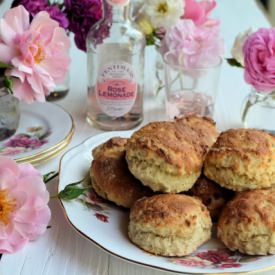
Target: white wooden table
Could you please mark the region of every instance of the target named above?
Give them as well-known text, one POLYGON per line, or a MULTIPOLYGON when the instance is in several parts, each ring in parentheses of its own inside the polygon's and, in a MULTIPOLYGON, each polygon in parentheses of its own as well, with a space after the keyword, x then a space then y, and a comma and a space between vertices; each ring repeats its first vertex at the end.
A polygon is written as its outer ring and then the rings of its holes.
MULTIPOLYGON (((54 198, 50 203, 52 214, 51 227, 42 237, 26 246, 22 251, 12 255, 3 255, 0 264, 0 275, 77 275, 127 275, 132 274, 144 275, 167 274, 163 272, 128 263, 107 254, 76 233, 65 219, 58 201, 54 198)), ((86 56, 73 45, 71 51, 72 58, 70 92, 68 96, 57 103, 64 107, 72 114, 76 124, 76 133, 70 146, 73 147, 89 137, 101 132, 91 127, 85 121, 86 89, 86 56)), ((226 43, 226 56, 230 56, 230 49, 237 33, 251 27, 257 28, 270 26, 254 0, 217 0, 218 6, 214 13, 221 21, 222 34, 226 43)), ((232 128, 240 126, 240 110, 243 99, 247 95, 249 88, 244 82, 242 70, 230 67, 224 62, 222 70, 219 95, 216 110, 216 120, 220 129, 232 128)), ((145 93, 145 117, 144 124, 150 121, 164 119, 165 115, 161 98, 156 98, 153 93, 153 74, 147 73, 145 93)), ((58 169, 60 156, 38 168, 43 173, 58 169)), ((154 51, 148 48, 146 71, 152 73, 154 65, 154 51)), ((56 194, 57 178, 48 184, 51 194, 56 194)), ((9 6, 11 1, 5 0, 0 7, 1 16, 9 6)), ((260 274, 269 275, 274 274, 274 270, 260 274)))

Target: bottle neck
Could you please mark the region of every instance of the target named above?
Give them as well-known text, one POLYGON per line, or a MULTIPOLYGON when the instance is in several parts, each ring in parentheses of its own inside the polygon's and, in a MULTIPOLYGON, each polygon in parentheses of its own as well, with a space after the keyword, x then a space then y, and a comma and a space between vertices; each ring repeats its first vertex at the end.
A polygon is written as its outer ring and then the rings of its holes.
POLYGON ((115 2, 117 1, 109 0, 103 0, 103 10, 104 18, 113 22, 123 22, 129 20, 129 5, 129 1, 125 0, 123 1, 123 0, 120 2, 127 2, 128 4, 126 5, 112 5, 111 2, 115 2))

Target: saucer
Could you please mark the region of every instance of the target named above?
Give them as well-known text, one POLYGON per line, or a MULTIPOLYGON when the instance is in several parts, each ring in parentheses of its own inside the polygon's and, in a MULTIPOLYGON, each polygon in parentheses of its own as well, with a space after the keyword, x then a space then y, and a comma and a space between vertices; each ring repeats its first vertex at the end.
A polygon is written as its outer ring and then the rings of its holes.
POLYGON ((70 114, 60 106, 56 104, 46 102, 44 103, 35 103, 31 104, 21 103, 21 110, 19 127, 14 135, 5 141, 0 142, 0 156, 7 156, 12 158, 19 163, 30 163, 37 165, 54 157, 63 151, 69 144, 74 133, 74 123, 70 114))

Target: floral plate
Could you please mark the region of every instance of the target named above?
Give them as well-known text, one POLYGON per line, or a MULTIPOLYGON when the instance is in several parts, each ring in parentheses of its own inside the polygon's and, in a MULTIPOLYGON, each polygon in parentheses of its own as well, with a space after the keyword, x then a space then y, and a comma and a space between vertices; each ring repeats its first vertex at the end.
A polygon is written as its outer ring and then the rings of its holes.
POLYGON ((19 127, 14 135, 10 138, 4 141, 0 142, 0 156, 10 156, 18 162, 29 162, 33 164, 39 164, 55 156, 63 150, 69 144, 74 132, 74 124, 71 115, 58 105, 46 102, 47 103, 34 103, 30 105, 22 103, 20 107, 21 110, 19 127))
MULTIPOLYGON (((260 273, 264 270, 275 268, 275 256, 271 256, 253 257, 231 252, 224 247, 218 240, 213 237, 209 242, 202 246, 192 255, 185 257, 162 257, 149 254, 140 249, 129 241, 127 234, 128 219, 129 212, 101 199, 93 191, 85 199, 85 204, 79 200, 69 201, 61 201, 66 216, 71 225, 82 235, 97 245, 105 251, 111 254, 127 261, 158 269, 177 273, 188 274, 215 274, 242 273, 246 274, 253 273, 260 273)), ((110 132, 95 136, 69 151, 62 157, 60 165, 60 180, 58 188, 59 193, 69 184, 78 181, 84 178, 89 170, 91 161, 91 150, 96 146, 114 136, 129 137, 132 132, 110 132)))

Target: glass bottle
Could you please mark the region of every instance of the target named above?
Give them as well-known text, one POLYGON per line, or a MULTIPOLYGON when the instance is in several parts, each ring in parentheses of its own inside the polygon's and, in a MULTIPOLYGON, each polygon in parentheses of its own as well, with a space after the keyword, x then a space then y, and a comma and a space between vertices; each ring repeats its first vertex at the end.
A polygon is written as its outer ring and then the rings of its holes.
POLYGON ((143 119, 143 99, 144 77, 144 59, 145 39, 142 33, 134 27, 128 15, 129 11, 129 0, 103 0, 103 11, 104 15, 103 19, 93 26, 88 35, 87 41, 88 57, 88 107, 87 118, 88 122, 93 124, 104 130, 126 130, 134 127, 141 123, 143 119))

